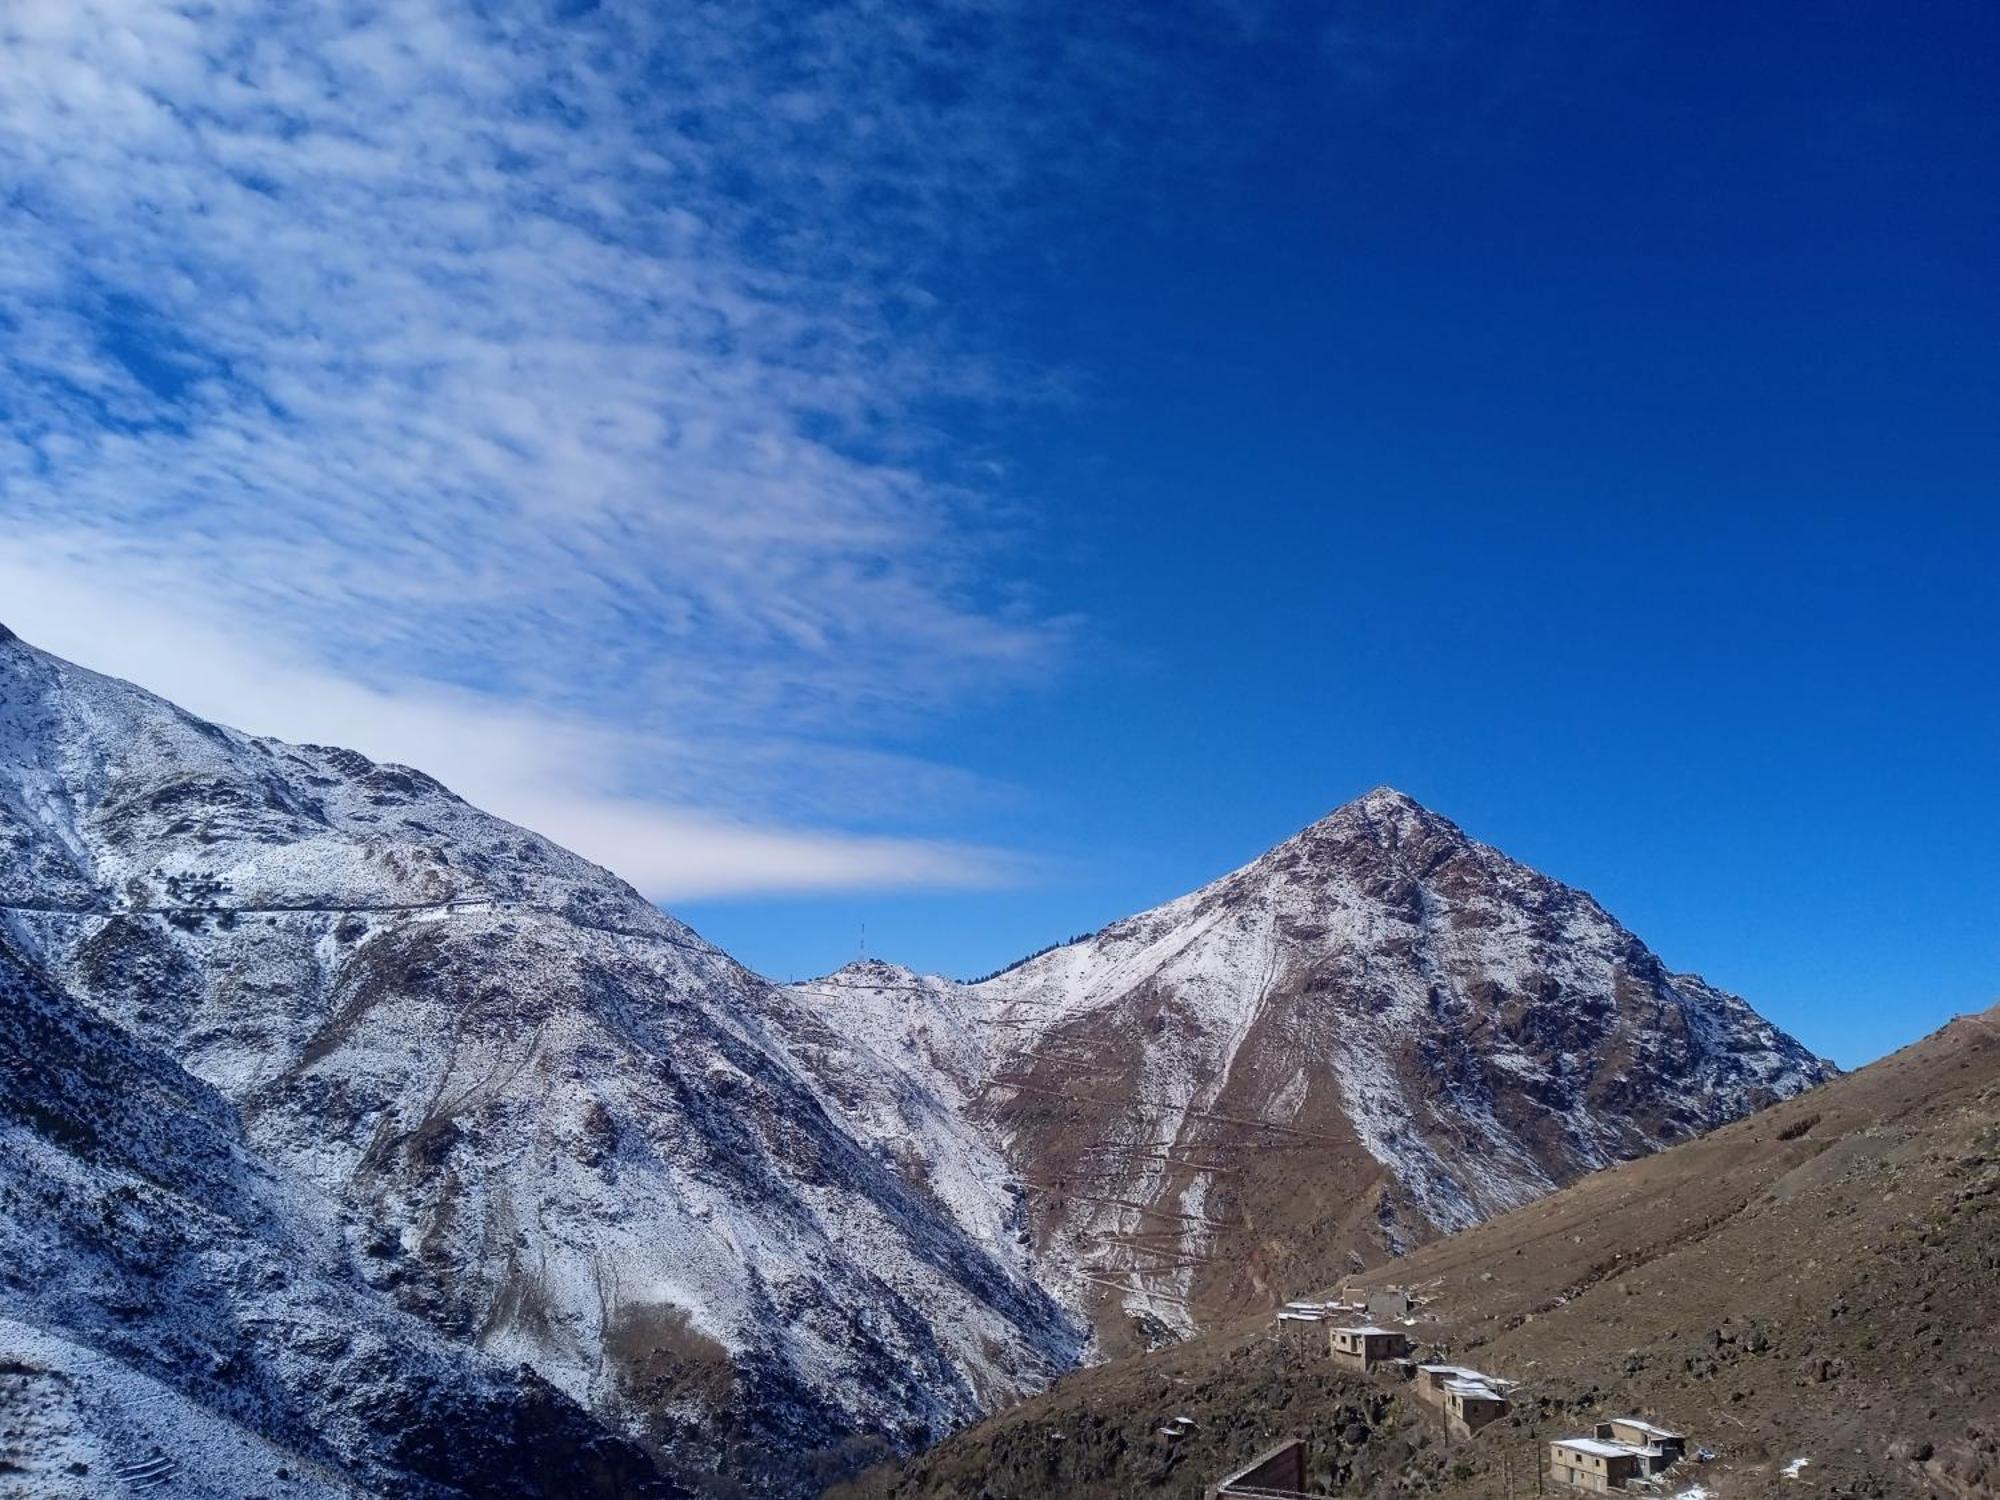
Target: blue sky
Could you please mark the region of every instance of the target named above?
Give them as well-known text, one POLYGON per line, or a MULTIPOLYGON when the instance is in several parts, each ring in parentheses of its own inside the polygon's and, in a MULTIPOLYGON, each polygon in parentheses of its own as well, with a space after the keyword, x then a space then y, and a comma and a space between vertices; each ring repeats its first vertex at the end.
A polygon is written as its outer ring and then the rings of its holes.
POLYGON ((0 22, 0 618, 28 637, 238 724, 421 763, 476 799, 600 857, 751 963, 782 978, 870 952, 968 974, 1197 885, 1378 782, 1400 786, 1500 847, 1594 893, 1676 966, 1700 970, 1846 1064, 1867 1059, 1999 993, 1994 566, 2000 562, 2000 14, 1985 4, 1767 6, 1739 16, 1583 4, 1087 7, 981 0, 919 5, 281 4, 86 0, 10 7, 0 22))

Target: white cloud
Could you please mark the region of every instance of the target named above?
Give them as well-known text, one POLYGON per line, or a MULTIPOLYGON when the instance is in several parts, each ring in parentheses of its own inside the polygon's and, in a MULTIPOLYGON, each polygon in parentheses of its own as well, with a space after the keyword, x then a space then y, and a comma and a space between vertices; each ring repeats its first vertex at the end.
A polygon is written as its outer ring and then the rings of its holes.
POLYGON ((0 598, 12 623, 31 644, 144 686, 208 719, 297 741, 350 746, 378 759, 419 766, 479 806, 544 833, 621 874, 658 902, 762 892, 921 886, 984 886, 1019 878, 1026 866, 1006 854, 943 842, 764 826, 618 791, 641 768, 672 753, 639 735, 614 732, 430 684, 364 685, 328 672, 250 635, 153 597, 144 581, 82 570, 64 561, 60 545, 41 537, 32 548, 0 544, 0 598))
MULTIPOLYGON (((409 759, 468 784, 449 747, 500 712, 523 760, 494 803, 589 851, 649 799, 731 870, 738 887, 968 878, 981 859, 924 842, 773 832, 800 810, 865 823, 901 782, 953 779, 882 752, 892 726, 1050 670, 1064 631, 1008 588, 982 502, 925 434, 928 401, 999 396, 994 372, 957 352, 926 276, 999 219, 1030 171, 1060 174, 1093 149, 1082 121, 1114 103, 1127 62, 1079 30, 1052 47, 1034 12, 976 0, 915 7, 587 4, 280 5, 270 0, 17 0, 0 11, 0 173, 8 183, 10 232, 0 239, 0 512, 17 559, 55 537, 78 578, 183 601, 228 641, 190 692, 291 735, 327 702, 409 759), (537 812, 498 799, 574 778, 573 733, 626 745, 537 812)), ((90 635, 77 654, 178 696, 175 655, 152 642, 158 615, 90 635)), ((58 645, 76 624, 15 593, 0 619, 58 645)), ((692 890, 671 854, 648 882, 635 836, 610 861, 654 890, 692 890)))

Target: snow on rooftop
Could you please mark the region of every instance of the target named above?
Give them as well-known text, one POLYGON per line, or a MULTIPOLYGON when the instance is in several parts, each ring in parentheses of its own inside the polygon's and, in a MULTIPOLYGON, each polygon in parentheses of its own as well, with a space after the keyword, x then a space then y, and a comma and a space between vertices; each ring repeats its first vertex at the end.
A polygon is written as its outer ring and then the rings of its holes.
POLYGON ((1610 1420, 1619 1424, 1637 1429, 1657 1438, 1666 1438, 1681 1439, 1683 1434, 1661 1427, 1636 1417, 1622 1416, 1610 1420))
POLYGON ((1595 1456, 1608 1457, 1619 1457, 1623 1456, 1642 1457, 1647 1456, 1644 1448, 1630 1444, 1579 1436, 1559 1438, 1556 1442, 1575 1451, 1595 1456))
POLYGON ((1447 1377, 1447 1385, 1452 1380, 1470 1381, 1488 1386, 1498 1390, 1518 1383, 1472 1368, 1446 1363, 1432 1363, 1418 1366, 1423 1373, 1447 1377))

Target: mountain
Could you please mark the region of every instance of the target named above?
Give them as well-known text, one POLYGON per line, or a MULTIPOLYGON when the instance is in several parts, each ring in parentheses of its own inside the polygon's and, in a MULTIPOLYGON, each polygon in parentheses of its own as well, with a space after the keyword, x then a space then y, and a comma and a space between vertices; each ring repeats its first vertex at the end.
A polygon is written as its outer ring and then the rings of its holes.
POLYGON ((800 986, 767 983, 595 865, 467 804, 420 771, 211 725, 140 689, 64 663, 0 631, 0 930, 12 1014, 0 1063, 21 1078, 0 1156, 0 1195, 35 1208, 0 1240, 0 1355, 92 1472, 196 1467, 191 1437, 364 1493, 549 1494, 521 1442, 612 1493, 795 1496, 1022 1399, 1083 1360, 1188 1334, 1332 1274, 1368 1265, 1808 1086, 1831 1071, 1735 999, 1667 968, 1587 897, 1512 862, 1396 792, 1373 792, 1205 889, 968 985, 869 960, 800 986), (452 1475, 431 1462, 438 1430, 460 1427, 496 1465, 452 1475))
POLYGON ((985 1087, 974 1108, 995 1127, 1029 1186, 1030 1213, 1048 1277, 1093 1314, 1107 1349, 1160 1341, 1529 1202, 1587 1172, 1689 1137, 1824 1080, 1834 1071, 1734 997, 1668 967, 1590 898, 1483 845, 1401 793, 1383 787, 1358 799, 1213 884, 971 986, 960 1003, 989 1040, 985 1087))
POLYGON ((354 1272, 329 1205, 258 1164, 247 1152, 236 1113, 219 1092, 34 973, 0 922, 0 1388, 0 1494, 76 1500, 150 1491, 198 1500, 232 1500, 277 1491, 314 1500, 371 1492, 428 1500, 463 1494, 669 1500, 691 1492, 663 1481, 645 1452, 612 1434, 531 1372, 484 1357, 374 1295, 354 1272))
MULTIPOLYGON (((871 1453, 932 1438, 1074 1364, 1084 1331, 1035 1281, 989 1147, 965 1132, 929 1144, 921 1171, 877 1137, 851 1128, 775 1023, 792 1001, 608 875, 538 836, 473 809, 424 774, 341 750, 246 736, 7 638, 0 640, 0 916, 21 973, 90 1021, 104 1046, 185 1074, 157 1105, 219 1133, 206 1155, 237 1154, 272 1181, 260 1226, 315 1223, 301 1278, 325 1273, 356 1308, 333 1325, 384 1317, 535 1377, 693 1482, 720 1472, 760 1493, 800 1493, 871 1453), (981 1186, 951 1202, 930 1184, 955 1176, 981 1186)), ((100 1326, 120 1292, 107 1276, 96 1313, 0 1278, 0 1314, 209 1401, 174 1360, 115 1350, 100 1326)), ((161 1253, 194 1264, 207 1256, 203 1213, 160 1211, 161 1253)), ((71 1033, 57 1027, 22 1040, 24 1066, 82 1069, 71 1033)), ((205 1177, 174 1189, 188 1205, 240 1220, 232 1179, 205 1177)), ((59 1172, 36 1179, 87 1236, 90 1180, 59 1172)), ((313 1364, 306 1386, 342 1381, 341 1334, 284 1355, 313 1364)), ((250 1286, 228 1316, 257 1329, 288 1316, 250 1286)), ((339 1448, 331 1458, 365 1480, 366 1454, 339 1448)), ((869 1058, 856 1055, 846 1086, 867 1090, 869 1058)))
MULTIPOLYGON (((1422 1298, 1408 1329, 1419 1349, 1518 1383, 1511 1415, 1468 1440, 1453 1439, 1402 1379, 1336 1368, 1318 1341, 1277 1336, 1269 1316, 1239 1319, 1176 1347, 1091 1367, 905 1464, 836 1493, 847 1500, 1024 1500, 1058 1493, 1078 1500, 1189 1499, 1281 1437, 1309 1440, 1308 1487, 1327 1495, 1425 1495, 1454 1500, 1539 1492, 1535 1464, 1550 1438, 1633 1412, 1684 1432, 1715 1460, 1670 1471, 1663 1493, 1694 1500, 1764 1497, 1989 1497, 2000 1492, 2000 1341, 2000 1006, 1806 1094, 1638 1161, 1621 1164, 1352 1279, 1349 1292, 1408 1286, 1422 1298)), ((1287 1290, 1304 1296, 1334 1291, 1301 1282, 1287 1290)))

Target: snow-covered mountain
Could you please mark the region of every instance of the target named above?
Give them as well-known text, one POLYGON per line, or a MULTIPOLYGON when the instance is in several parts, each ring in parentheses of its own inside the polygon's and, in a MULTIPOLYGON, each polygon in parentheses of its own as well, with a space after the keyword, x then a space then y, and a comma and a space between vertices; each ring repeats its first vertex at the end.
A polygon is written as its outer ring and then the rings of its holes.
MULTIPOLYGON (((111 1027, 119 1044, 168 1059, 192 1077, 188 1097, 241 1120, 242 1149, 336 1244, 355 1294, 490 1360, 522 1365, 683 1472, 730 1470, 759 1490, 796 1492, 882 1445, 918 1442, 1045 1381, 1078 1358, 1083 1330, 1031 1276, 1017 1199, 993 1200, 993 1148, 961 1122, 942 1121, 918 1160, 874 1116, 850 1120, 820 1074, 806 1066, 815 1034, 802 1013, 796 1041, 778 1028, 798 1005, 598 869, 533 834, 477 811, 422 774, 340 750, 253 738, 197 719, 137 688, 66 664, 11 638, 0 639, 0 905, 23 971, 111 1027)), ((100 1351, 95 1326, 31 1301, 0 1272, 1 1315, 100 1351)), ((856 1097, 883 1094, 862 1051, 841 1071, 856 1097)))
POLYGON ((261 1165, 246 1151, 237 1114, 219 1092, 33 971, 0 916, 0 1413, 0 1494, 46 1500, 93 1500, 134 1493, 217 1500, 281 1494, 312 1500, 376 1493, 431 1500, 468 1493, 498 1496, 676 1497, 692 1492, 662 1479, 650 1459, 533 1374, 484 1356, 374 1293, 354 1271, 334 1205, 261 1165))
POLYGON ((43 1493, 119 1492, 174 1472, 289 1473, 329 1494, 482 1494, 805 1493, 881 1451, 912 1446, 1040 1386, 1079 1360, 1287 1294, 1809 1085, 1830 1070, 1733 998, 1666 968, 1587 897, 1510 861, 1395 792, 1374 792, 1205 889, 969 986, 871 960, 804 985, 771 985, 576 855, 469 806, 419 771, 210 725, 137 688, 61 662, 0 631, 0 1053, 12 1093, 0 1108, 0 1367, 34 1394, 43 1493), (456 1428, 480 1445, 488 1466, 442 1466, 438 1433, 456 1428))
POLYGON ((1346 805, 1246 866, 1195 892, 972 986, 964 1002, 989 1039, 988 1088, 979 1101, 1024 1177, 1050 1283, 1093 1310, 1109 1344, 1165 1333, 1326 1281, 1353 1265, 1521 1204, 1590 1170, 1681 1139, 1826 1079, 1833 1070, 1736 999, 1689 975, 1676 975, 1593 900, 1482 845, 1403 794, 1384 787, 1346 805))

